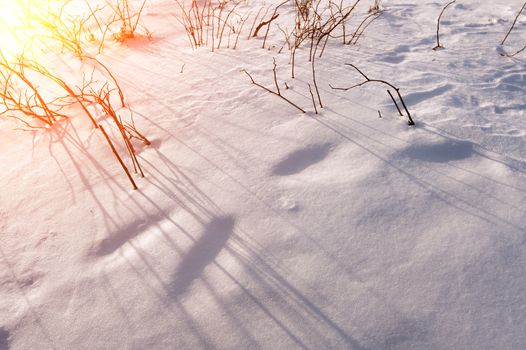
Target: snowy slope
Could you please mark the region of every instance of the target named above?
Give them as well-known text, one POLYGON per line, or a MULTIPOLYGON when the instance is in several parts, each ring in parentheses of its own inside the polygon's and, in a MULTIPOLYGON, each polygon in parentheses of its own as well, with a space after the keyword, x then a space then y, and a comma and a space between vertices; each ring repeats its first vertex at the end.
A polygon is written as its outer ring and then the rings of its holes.
MULTIPOLYGON (((331 40, 317 66, 324 109, 315 115, 309 93, 310 71, 307 48, 299 52, 296 79, 290 79, 289 53, 277 53, 284 40, 277 30, 268 49, 261 49, 261 38, 241 38, 237 49, 191 49, 180 25, 174 19, 177 9, 170 0, 154 0, 144 19, 154 38, 108 48, 98 57, 111 67, 123 85, 139 128, 153 143, 138 150, 147 177, 138 180, 140 189, 133 192, 99 133, 81 117, 43 132, 17 132, 13 120, 0 120, 0 184, 0 350, 31 349, 519 349, 526 348, 526 121, 524 98, 526 56, 500 57, 498 45, 523 2, 458 0, 444 15, 441 32, 445 49, 435 51, 435 20, 445 3, 430 0, 382 1, 383 12, 354 47, 331 40), (360 82, 361 77, 344 63, 354 63, 371 77, 387 79, 399 86, 418 125, 411 127, 397 113, 381 85, 370 85, 344 92, 330 89, 360 82), (284 95, 309 111, 304 115, 282 100, 251 84, 243 69, 249 71, 257 81, 272 87, 273 57, 284 95)), ((526 19, 524 15, 509 44, 525 45, 526 19)), ((248 1, 239 10, 259 8, 262 3, 248 1)), ((72 57, 61 69, 75 71, 77 65, 72 57)), ((359 6, 362 19, 370 3, 359 6)))

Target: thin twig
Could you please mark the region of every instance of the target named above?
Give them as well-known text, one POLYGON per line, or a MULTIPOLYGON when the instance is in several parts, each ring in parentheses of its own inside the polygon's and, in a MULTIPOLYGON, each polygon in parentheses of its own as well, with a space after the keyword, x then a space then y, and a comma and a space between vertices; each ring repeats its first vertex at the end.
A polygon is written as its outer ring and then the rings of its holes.
POLYGON ((509 57, 513 57, 526 50, 526 45, 524 46, 520 49, 514 53, 512 54, 505 54, 505 56, 509 57))
MULTIPOLYGON (((358 41, 368 27, 377 19, 381 17, 382 12, 378 11, 379 12, 375 12, 375 17, 372 18, 369 22, 364 25, 359 33, 357 33, 356 37, 353 43, 352 44, 356 45, 358 41)), ((353 36, 354 38, 354 35, 353 36)))
POLYGON ((526 1, 522 6, 520 10, 516 16, 514 20, 512 25, 504 38, 501 43, 501 45, 504 45, 505 42, 512 31, 519 17, 523 11, 526 6, 526 1))
POLYGON ((437 45, 432 49, 435 50, 436 50, 443 47, 440 43, 439 33, 440 25, 440 21, 443 14, 447 8, 451 5, 456 2, 456 0, 452 0, 454 1, 451 1, 444 6, 437 20, 437 33, 436 31, 437 45))
POLYGON ((131 183, 134 190, 137 190, 138 188, 134 180, 125 164, 120 156, 117 151, 111 140, 104 129, 102 125, 99 124, 98 126, 106 140, 120 164, 123 169, 131 183))
POLYGON ((279 14, 275 14, 267 21, 263 21, 258 25, 254 31, 252 37, 257 37, 259 30, 264 26, 269 24, 273 21, 279 17, 279 14))
POLYGON ((270 29, 271 24, 275 19, 279 17, 279 14, 277 14, 278 9, 289 1, 290 0, 286 0, 276 6, 272 16, 270 20, 266 23, 267 27, 262 45, 262 48, 265 48, 265 46, 268 36, 270 29))
POLYGON ((392 101, 396 107, 401 117, 402 115, 403 117, 403 114, 400 109, 390 90, 388 89, 387 91, 392 100, 392 101))
POLYGON ((276 72, 277 66, 275 58, 273 58, 273 75, 274 81, 276 88, 278 96, 279 95, 281 95, 281 93, 278 82, 277 81, 277 70, 276 72))
POLYGON ((318 112, 315 100, 314 95, 312 91, 312 88, 310 84, 308 84, 309 88, 309 90, 311 97, 313 105, 315 112, 315 114, 318 114, 318 112))
POLYGON ((272 94, 277 96, 281 98, 294 107, 299 110, 303 113, 306 113, 306 111, 282 95, 278 93, 273 91, 266 87, 256 82, 252 76, 246 70, 242 70, 251 80, 252 83, 257 86, 272 94))

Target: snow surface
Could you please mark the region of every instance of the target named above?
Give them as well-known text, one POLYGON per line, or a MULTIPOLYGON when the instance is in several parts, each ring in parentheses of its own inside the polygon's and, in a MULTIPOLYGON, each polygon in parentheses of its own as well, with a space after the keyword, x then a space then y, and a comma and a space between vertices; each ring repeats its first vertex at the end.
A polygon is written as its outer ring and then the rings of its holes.
MULTIPOLYGON (((354 47, 332 39, 317 65, 319 85, 325 109, 314 115, 307 83, 311 82, 307 48, 299 51, 296 79, 291 79, 288 52, 277 53, 284 39, 277 29, 270 40, 270 49, 261 49, 261 38, 241 38, 237 49, 191 49, 181 26, 174 19, 177 9, 172 0, 153 0, 144 19, 154 38, 107 48, 98 58, 108 64, 122 83, 139 129, 153 141, 139 153, 146 175, 134 192, 97 131, 81 117, 43 132, 18 132, 12 120, 0 120, 0 184, 0 349, 364 349, 526 349, 526 105, 526 61, 524 54, 512 59, 499 56, 499 44, 522 4, 522 0, 458 1, 444 15, 440 36, 445 49, 433 51, 436 19, 445 1, 382 0, 383 12, 354 47), (382 86, 370 85, 344 92, 328 87, 354 85, 362 78, 345 63, 354 63, 371 77, 387 79, 399 86, 418 125, 410 128, 396 112, 382 86), (249 71, 257 81, 272 87, 272 58, 277 60, 278 80, 290 87, 282 93, 309 112, 303 115, 282 100, 251 84, 242 69, 249 71)), ((519 48, 526 43, 524 15, 507 44, 519 48)), ((61 63, 61 69, 74 71, 78 65, 74 57, 61 63)), ((248 0, 239 10, 259 9, 264 3, 248 0)), ((370 1, 362 3, 355 21, 365 17, 370 1)), ((287 25, 287 16, 282 15, 280 25, 287 25)), ((288 3, 283 13, 294 10, 288 3)))

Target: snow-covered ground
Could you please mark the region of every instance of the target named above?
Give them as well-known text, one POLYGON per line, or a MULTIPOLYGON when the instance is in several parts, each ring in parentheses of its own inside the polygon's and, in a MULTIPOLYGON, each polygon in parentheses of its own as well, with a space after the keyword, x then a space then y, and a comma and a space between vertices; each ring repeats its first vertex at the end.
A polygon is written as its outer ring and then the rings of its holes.
MULTIPOLYGON (((291 79, 288 50, 280 52, 284 37, 275 25, 266 48, 261 50, 262 36, 248 40, 248 24, 235 50, 224 48, 211 52, 209 45, 193 51, 181 25, 175 19, 179 10, 172 0, 151 0, 143 19, 154 38, 107 47, 98 58, 109 66, 122 84, 139 130, 153 142, 149 147, 136 146, 147 177, 137 180, 140 190, 133 191, 97 129, 80 117, 42 132, 17 131, 13 120, 0 119, 0 349, 433 349, 526 349, 526 54, 502 58, 499 45, 524 1, 516 0, 459 0, 445 12, 441 25, 442 50, 433 51, 437 17, 446 2, 427 0, 382 0, 382 15, 371 24, 357 45, 344 45, 332 38, 315 67, 324 108, 315 115, 308 86, 311 82, 308 45, 298 52, 296 79, 291 79), (346 92, 331 89, 329 85, 346 87, 362 81, 360 75, 345 63, 354 63, 371 78, 386 79, 399 87, 418 125, 411 127, 398 115, 382 85, 369 84, 346 92), (306 110, 306 114, 250 83, 244 68, 259 82, 273 88, 272 71, 274 57, 282 94, 306 110)), ((509 49, 526 45, 526 14, 521 16, 506 45, 509 49)), ((292 2, 281 8, 280 27, 292 29, 292 2)), ((349 23, 360 23, 373 1, 363 1, 349 23)), ((57 69, 74 72, 79 68, 75 57, 65 58, 57 69)), ((255 12, 264 5, 260 0, 247 0, 237 10, 255 12)))

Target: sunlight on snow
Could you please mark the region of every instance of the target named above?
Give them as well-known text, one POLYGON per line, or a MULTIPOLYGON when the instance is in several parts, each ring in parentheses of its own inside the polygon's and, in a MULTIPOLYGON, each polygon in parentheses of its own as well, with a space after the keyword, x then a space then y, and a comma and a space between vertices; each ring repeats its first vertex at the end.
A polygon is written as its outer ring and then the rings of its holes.
POLYGON ((10 60, 22 55, 33 55, 42 51, 50 46, 51 39, 53 39, 53 27, 57 20, 57 14, 67 5, 69 14, 72 11, 80 15, 81 11, 79 6, 72 6, 70 1, 64 0, 10 0, 10 1, 0 1, 0 49, 2 54, 6 59, 10 60))

